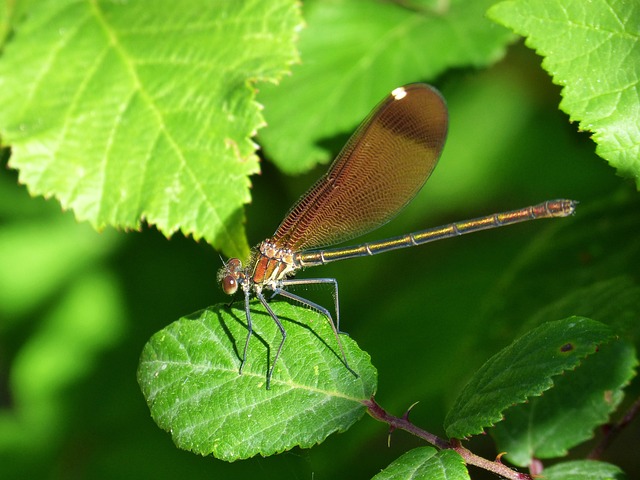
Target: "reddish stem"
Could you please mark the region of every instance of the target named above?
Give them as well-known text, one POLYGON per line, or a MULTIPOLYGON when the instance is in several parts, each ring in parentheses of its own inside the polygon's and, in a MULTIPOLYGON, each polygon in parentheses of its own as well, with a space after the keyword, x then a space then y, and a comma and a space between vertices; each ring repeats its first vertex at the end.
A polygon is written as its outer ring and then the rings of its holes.
POLYGON ((402 418, 394 416, 388 413, 372 399, 362 402, 367 408, 368 413, 374 418, 389 425, 391 429, 402 429, 426 441, 439 449, 450 449, 455 451, 464 459, 466 463, 492 472, 504 478, 512 480, 532 480, 533 477, 525 473, 518 472, 513 470, 501 463, 499 457, 494 461, 488 460, 478 456, 462 446, 458 440, 447 441, 416 426, 409 421, 406 415, 402 418))
POLYGON ((599 444, 589 453, 588 458, 593 459, 599 459, 605 450, 613 441, 618 434, 630 423, 637 417, 640 412, 640 398, 638 398, 625 413, 623 417, 615 424, 607 426, 605 434, 599 444))

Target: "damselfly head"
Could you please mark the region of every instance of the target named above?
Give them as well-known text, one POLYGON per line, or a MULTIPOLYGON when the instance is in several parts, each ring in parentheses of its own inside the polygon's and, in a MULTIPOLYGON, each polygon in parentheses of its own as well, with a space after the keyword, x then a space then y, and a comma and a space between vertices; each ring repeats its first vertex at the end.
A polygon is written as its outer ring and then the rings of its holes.
POLYGON ((240 278, 243 274, 242 263, 238 258, 230 258, 218 272, 218 282, 220 283, 221 287, 225 294, 232 295, 237 291, 240 278))

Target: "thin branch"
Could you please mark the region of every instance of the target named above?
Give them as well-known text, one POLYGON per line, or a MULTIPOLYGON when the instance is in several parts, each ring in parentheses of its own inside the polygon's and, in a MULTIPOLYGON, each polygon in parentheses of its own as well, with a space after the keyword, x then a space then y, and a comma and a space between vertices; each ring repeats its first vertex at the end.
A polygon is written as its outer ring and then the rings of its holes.
POLYGON ((640 413, 640 396, 630 407, 625 413, 623 417, 615 424, 606 426, 604 436, 598 445, 589 453, 588 458, 591 459, 599 459, 606 449, 627 425, 631 423, 640 413))
POLYGON ((487 470, 507 479, 514 480, 530 480, 534 479, 530 475, 513 470, 501 463, 500 457, 493 461, 485 459, 474 454, 470 451, 462 446, 458 440, 449 441, 445 440, 418 427, 410 422, 406 415, 402 418, 394 416, 388 413, 371 398, 363 403, 367 408, 368 413, 375 419, 388 424, 391 429, 402 429, 426 441, 439 449, 450 449, 456 451, 465 461, 468 465, 472 465, 487 470))

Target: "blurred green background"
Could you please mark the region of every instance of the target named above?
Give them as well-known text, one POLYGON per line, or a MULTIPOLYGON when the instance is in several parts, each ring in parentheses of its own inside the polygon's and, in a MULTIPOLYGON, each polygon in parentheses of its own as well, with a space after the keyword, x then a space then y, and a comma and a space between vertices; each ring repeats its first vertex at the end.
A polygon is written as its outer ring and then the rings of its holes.
MULTIPOLYGON (((410 419, 425 429, 443 436, 442 419, 465 380, 492 354, 515 338, 528 318, 562 298, 568 292, 617 278, 634 287, 638 282, 638 202, 630 181, 619 178, 594 152, 595 144, 558 110, 559 90, 539 67, 539 57, 517 44, 506 58, 487 71, 453 71, 436 81, 450 107, 450 136, 439 166, 419 196, 400 216, 367 238, 384 237, 562 197, 581 201, 575 218, 533 222, 370 258, 357 259, 303 272, 300 276, 336 277, 340 283, 341 325, 371 356, 379 371, 378 403, 397 415, 418 400, 410 419)), ((345 434, 334 435, 316 448, 228 464, 175 449, 168 434, 155 426, 135 380, 138 357, 150 335, 180 317, 225 300, 214 279, 222 260, 208 245, 177 235, 168 240, 152 228, 139 232, 95 231, 61 211, 57 202, 30 198, 15 172, 2 168, 0 184, 0 478, 257 478, 369 478, 419 441, 396 431, 388 448, 386 426, 366 417, 345 434)), ((327 167, 320 167, 302 177, 284 177, 265 158, 262 174, 253 178, 253 201, 247 208, 249 241, 254 245, 271 234, 294 201, 327 167)), ((640 431, 636 425, 614 444, 606 459, 624 467, 631 479, 640 476, 637 454, 640 431)), ((476 453, 495 456, 489 436, 472 441, 476 453)), ((331 304, 330 292, 314 287, 302 293, 322 303, 331 304)), ((350 132, 326 142, 336 153, 350 132)), ((473 478, 493 478, 474 471, 473 478)), ((10 152, 3 151, 3 166, 10 152)))

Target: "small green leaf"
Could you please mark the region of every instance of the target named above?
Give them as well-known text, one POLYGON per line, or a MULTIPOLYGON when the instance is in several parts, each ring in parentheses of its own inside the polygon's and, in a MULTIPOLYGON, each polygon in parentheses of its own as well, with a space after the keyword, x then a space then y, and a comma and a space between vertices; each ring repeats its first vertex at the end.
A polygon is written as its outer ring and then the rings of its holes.
POLYGON ((309 27, 301 32, 300 43, 302 63, 293 68, 293 75, 284 79, 279 86, 264 85, 258 97, 264 105, 269 128, 260 132, 260 141, 271 159, 283 170, 290 173, 304 172, 319 162, 328 162, 331 156, 328 149, 319 144, 335 136, 351 132, 378 102, 394 88, 407 83, 433 79, 451 67, 485 66, 494 62, 503 55, 506 45, 513 37, 511 33, 485 19, 485 11, 496 0, 456 0, 445 2, 432 2, 431 9, 424 5, 405 8, 403 2, 310 0, 304 3, 304 14, 309 27))
POLYGON ((553 386, 552 377, 575 368, 586 356, 595 352, 600 344, 610 339, 614 334, 608 326, 580 316, 566 319, 547 323, 524 335, 487 361, 476 373, 457 398, 445 421, 446 434, 454 438, 462 438, 483 432, 484 428, 491 426, 502 419, 503 411, 513 405, 524 402, 530 397, 539 395, 553 386))
POLYGON ((542 476, 545 480, 625 480, 626 477, 621 469, 614 465, 598 461, 584 460, 563 463, 544 469, 542 476))
POLYGON ((624 395, 622 389, 636 375, 634 370, 637 365, 634 348, 626 342, 618 341, 600 347, 597 354, 586 358, 578 369, 570 374, 558 376, 554 381, 554 387, 543 395, 529 399, 527 403, 505 411, 505 420, 499 423, 491 432, 496 440, 499 451, 507 452, 506 458, 513 464, 524 467, 530 465, 532 458, 552 458, 566 455, 569 449, 592 437, 595 428, 607 422, 610 415, 618 406, 624 395))
POLYGON ((446 450, 438 451, 432 447, 420 447, 409 451, 401 456, 373 478, 375 480, 468 480, 470 479, 467 469, 463 460, 458 453, 452 450, 446 450))
POLYGON ((555 83, 563 86, 561 109, 570 115, 571 121, 579 121, 581 129, 595 132, 593 138, 598 144, 596 152, 618 170, 620 174, 634 178, 640 188, 640 133, 637 120, 640 115, 640 100, 638 94, 640 71, 640 53, 638 31, 640 20, 640 9, 637 2, 599 0, 588 2, 581 0, 557 0, 541 2, 537 0, 514 0, 500 3, 489 10, 488 15, 496 21, 527 37, 526 44, 544 57, 542 65, 551 75, 555 83))
POLYGON ((64 208, 72 209, 79 220, 87 220, 97 228, 110 225, 122 228, 138 228, 143 219, 168 235, 178 231, 204 239, 231 255, 246 256, 249 249, 244 235, 242 205, 250 201, 248 176, 259 171, 252 137, 264 123, 250 82, 277 80, 298 57, 293 43, 301 22, 297 4, 291 0, 251 0, 240 2, 197 0, 187 2, 131 0, 126 2, 73 0, 45 0, 32 3, 24 22, 17 27, 0 60, 0 135, 3 143, 12 147, 10 166, 20 170, 20 179, 33 194, 56 197, 64 208))
POLYGON ((283 302, 274 302, 270 304, 286 328, 287 338, 273 375, 270 391, 266 389, 266 375, 282 337, 274 322, 257 302, 252 304, 252 316, 254 328, 243 372, 239 375, 240 362, 247 334, 244 309, 215 307, 175 322, 153 336, 144 348, 138 372, 138 380, 156 423, 171 434, 178 447, 204 455, 212 454, 217 458, 232 461, 260 454, 266 456, 299 446, 309 447, 324 440, 330 433, 344 431, 363 415, 365 408, 361 402, 375 394, 376 372, 368 357, 347 335, 340 336, 350 367, 359 374, 358 378, 345 367, 333 331, 325 317, 308 309, 283 302))

